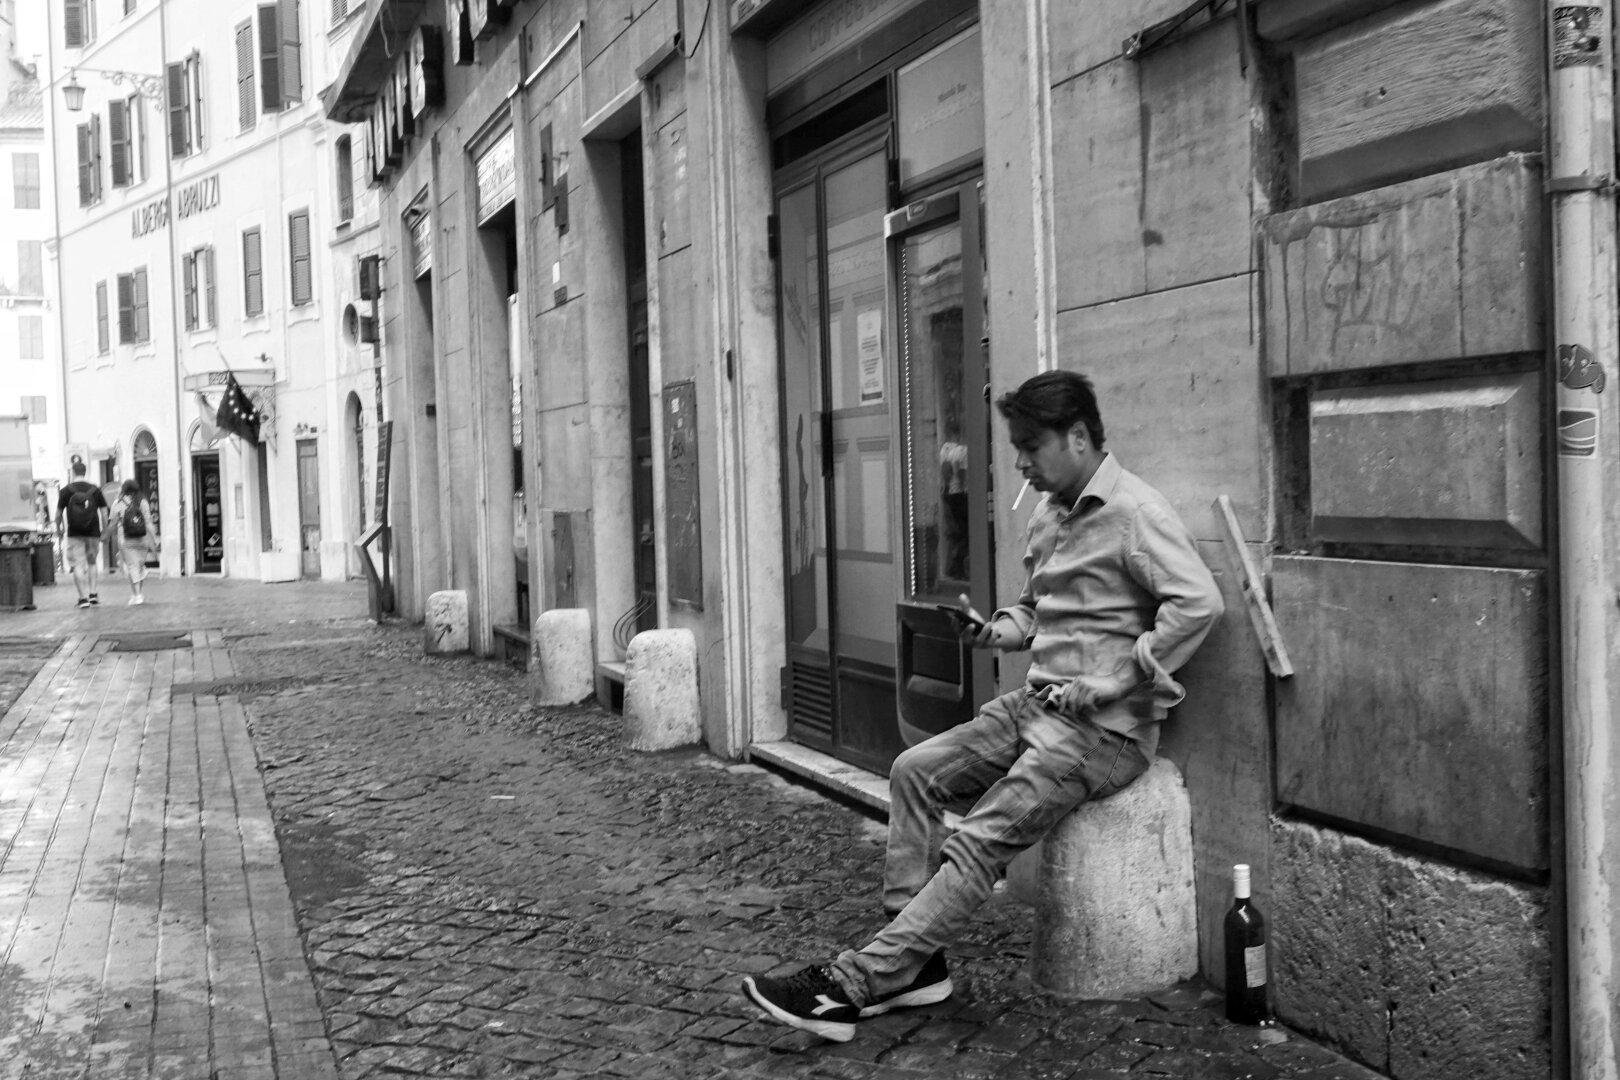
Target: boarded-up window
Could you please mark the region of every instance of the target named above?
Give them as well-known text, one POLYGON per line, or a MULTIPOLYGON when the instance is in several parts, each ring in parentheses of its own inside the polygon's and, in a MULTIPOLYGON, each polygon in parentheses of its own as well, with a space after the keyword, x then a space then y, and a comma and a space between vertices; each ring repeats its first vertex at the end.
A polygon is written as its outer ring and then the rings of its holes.
POLYGON ((262 242, 260 228, 254 227, 243 231, 242 238, 244 301, 244 311, 247 316, 261 316, 264 312, 262 269, 262 242))
POLYGON ((80 201, 81 206, 91 205, 100 200, 102 191, 101 164, 100 116, 93 113, 87 122, 77 126, 78 173, 80 201))
POLYGON ((256 121, 255 88, 255 69, 252 20, 247 20, 236 27, 236 51, 239 127, 244 131, 251 129, 256 121))
POLYGON ((99 355, 106 355, 110 349, 109 306, 109 302, 107 282, 103 280, 96 283, 95 295, 96 299, 97 327, 97 351, 99 355))
POLYGON ((313 299, 309 214, 307 210, 301 210, 289 215, 289 245, 291 284, 291 302, 295 307, 311 303, 313 299))

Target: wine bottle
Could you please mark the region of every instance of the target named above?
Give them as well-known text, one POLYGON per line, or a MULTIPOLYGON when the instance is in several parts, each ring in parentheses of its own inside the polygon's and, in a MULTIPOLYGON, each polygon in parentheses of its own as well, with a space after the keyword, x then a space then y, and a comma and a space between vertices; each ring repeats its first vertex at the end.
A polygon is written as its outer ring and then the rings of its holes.
POLYGON ((1233 904, 1225 919, 1224 927, 1226 970, 1226 1017, 1234 1023, 1258 1025, 1269 1020, 1266 942, 1266 925, 1263 916, 1250 900, 1250 866, 1238 863, 1233 869, 1233 904))

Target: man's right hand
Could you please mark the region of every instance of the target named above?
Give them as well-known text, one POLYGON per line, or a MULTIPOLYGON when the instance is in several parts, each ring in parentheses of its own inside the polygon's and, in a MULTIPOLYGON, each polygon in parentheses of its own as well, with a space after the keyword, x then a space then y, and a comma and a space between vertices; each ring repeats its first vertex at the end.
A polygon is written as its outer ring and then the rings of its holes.
POLYGON ((987 648, 1008 651, 1016 650, 1022 643, 1024 637, 1010 619, 1002 617, 993 619, 971 635, 970 642, 975 648, 987 648))

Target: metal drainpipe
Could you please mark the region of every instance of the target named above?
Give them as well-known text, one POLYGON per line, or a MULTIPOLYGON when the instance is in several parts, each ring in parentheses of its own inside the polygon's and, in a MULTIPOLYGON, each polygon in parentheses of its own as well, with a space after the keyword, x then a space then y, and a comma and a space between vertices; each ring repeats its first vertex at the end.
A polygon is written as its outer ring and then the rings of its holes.
MULTIPOLYGON (((168 268, 171 327, 171 367, 174 416, 177 520, 173 534, 180 576, 187 576, 187 550, 185 542, 187 521, 187 466, 189 446, 185 439, 185 415, 181 371, 184 363, 179 341, 183 323, 182 303, 176 283, 178 255, 175 233, 178 223, 173 196, 173 163, 166 109, 159 109, 157 126, 161 134, 157 141, 164 161, 164 197, 168 210, 168 224, 165 230, 169 255, 168 268)), ((160 1, 158 11, 160 58, 159 70, 166 89, 169 51, 167 3, 160 1)), ((200 536, 193 535, 193 544, 200 550, 202 542, 200 536)), ((150 140, 146 150, 152 150, 150 140)))
POLYGON ((1611 19, 1609 0, 1579 7, 1553 0, 1547 5, 1549 84, 1548 192, 1552 219, 1556 456, 1561 614, 1562 711, 1570 1075, 1581 1080, 1617 1079, 1616 924, 1612 875, 1620 862, 1620 789, 1616 789, 1615 689, 1620 683, 1616 581, 1620 542, 1620 384, 1604 394, 1608 379, 1620 377, 1617 365, 1616 228, 1613 181, 1615 162, 1611 19))

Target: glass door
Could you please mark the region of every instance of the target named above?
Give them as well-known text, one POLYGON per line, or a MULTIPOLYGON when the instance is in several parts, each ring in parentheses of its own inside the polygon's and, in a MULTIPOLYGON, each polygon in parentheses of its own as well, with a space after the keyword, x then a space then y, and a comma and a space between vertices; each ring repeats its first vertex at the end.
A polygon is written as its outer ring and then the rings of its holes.
POLYGON ((901 736, 909 745, 972 717, 979 703, 994 691, 992 654, 962 644, 954 621, 937 606, 966 601, 987 617, 994 608, 992 535, 989 499, 991 445, 983 257, 979 231, 982 183, 975 179, 919 200, 886 216, 885 227, 894 263, 901 391, 900 428, 903 481, 904 588, 897 612, 899 631, 898 711, 901 736))
POLYGON ((894 674, 897 635, 892 607, 900 586, 897 556, 898 456, 893 441, 896 396, 886 350, 890 339, 883 220, 887 205, 887 142, 871 141, 812 162, 778 198, 780 333, 784 388, 784 490, 789 639, 786 685, 791 736, 851 762, 884 771, 902 747, 894 720, 894 674))

